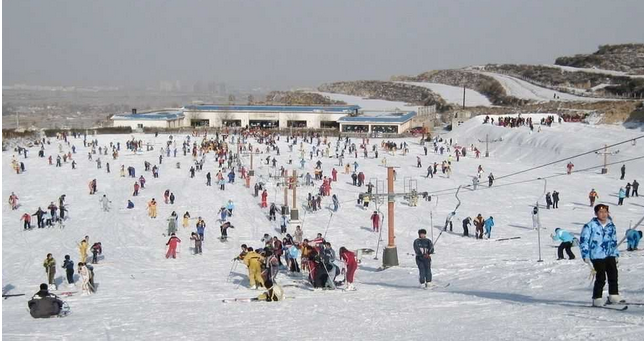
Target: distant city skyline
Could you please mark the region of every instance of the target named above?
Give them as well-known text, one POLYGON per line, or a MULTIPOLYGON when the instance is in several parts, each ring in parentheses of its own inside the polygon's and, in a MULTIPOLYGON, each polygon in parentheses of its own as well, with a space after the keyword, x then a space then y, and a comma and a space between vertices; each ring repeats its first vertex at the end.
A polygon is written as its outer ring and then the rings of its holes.
POLYGON ((393 75, 414 75, 430 70, 494 63, 552 64, 558 56, 593 53, 600 44, 644 43, 643 1, 473 1, 464 3, 451 1, 326 1, 322 2, 276 1, 259 2, 227 1, 203 2, 189 0, 172 2, 118 0, 109 2, 24 0, 3 2, 3 85, 21 84, 59 86, 117 86, 125 88, 171 88, 166 82, 173 83, 172 88, 193 88, 199 83, 207 90, 210 84, 225 84, 226 90, 262 88, 279 89, 314 87, 326 82, 365 79, 387 79, 393 75))

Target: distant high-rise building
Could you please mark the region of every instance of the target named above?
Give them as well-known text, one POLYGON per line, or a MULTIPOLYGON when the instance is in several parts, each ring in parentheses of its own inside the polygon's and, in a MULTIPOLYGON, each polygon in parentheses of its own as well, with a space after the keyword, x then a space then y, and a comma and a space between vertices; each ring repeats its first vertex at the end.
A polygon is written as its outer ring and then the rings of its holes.
POLYGON ((172 92, 173 90, 174 85, 172 81, 160 81, 159 84, 159 90, 165 92, 172 92))
POLYGON ((213 81, 209 82, 208 83, 208 88, 207 86, 208 93, 209 93, 213 94, 217 92, 217 83, 213 81))
POLYGON ((203 93, 205 89, 203 83, 201 81, 197 81, 194 85, 193 88, 193 92, 196 93, 203 93))

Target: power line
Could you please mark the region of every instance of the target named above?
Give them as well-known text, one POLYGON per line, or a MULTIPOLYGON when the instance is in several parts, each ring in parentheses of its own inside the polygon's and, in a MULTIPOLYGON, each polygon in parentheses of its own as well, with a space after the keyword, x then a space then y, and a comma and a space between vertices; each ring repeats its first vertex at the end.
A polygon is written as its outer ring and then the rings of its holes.
MULTIPOLYGON (((543 179, 548 179, 561 176, 568 175, 567 173, 560 173, 547 176, 507 183, 490 187, 484 187, 480 190, 485 190, 515 185, 536 181, 543 179)), ((440 190, 432 192, 427 193, 434 196, 444 196, 451 195, 459 188, 455 187, 457 188, 452 188, 440 190), (437 193, 443 193, 441 194, 435 194, 437 193)), ((626 163, 638 160, 640 159, 644 159, 644 155, 638 157, 622 160, 607 164, 607 165, 611 165, 621 163, 626 163)), ((600 165, 594 166, 586 168, 573 171, 571 173, 583 172, 599 168, 604 167, 604 163, 600 165)), ((463 187, 468 188, 472 187, 471 183, 470 185, 462 186, 463 187)))
POLYGON ((561 162, 569 160, 582 156, 590 154, 623 144, 627 143, 631 143, 639 139, 644 138, 644 135, 638 137, 613 144, 609 145, 586 152, 571 156, 561 159, 544 164, 513 173, 496 178, 496 180, 520 174, 551 165, 561 162))
MULTIPOLYGON (((525 170, 520 171, 499 177, 494 180, 497 180, 513 176, 548 166, 557 163, 575 158, 593 153, 602 150, 630 142, 633 143, 637 140, 644 138, 644 135, 641 136, 612 144, 613 145, 606 145, 603 147, 582 153, 571 156, 541 165, 529 168, 525 170)), ((445 192, 449 192, 457 189, 457 187, 451 188, 432 192, 428 192, 428 194, 432 194, 445 192)), ((604 165, 604 167, 610 165, 615 164, 613 163, 604 165)), ((472 185, 467 185, 463 187, 469 188, 472 185)))

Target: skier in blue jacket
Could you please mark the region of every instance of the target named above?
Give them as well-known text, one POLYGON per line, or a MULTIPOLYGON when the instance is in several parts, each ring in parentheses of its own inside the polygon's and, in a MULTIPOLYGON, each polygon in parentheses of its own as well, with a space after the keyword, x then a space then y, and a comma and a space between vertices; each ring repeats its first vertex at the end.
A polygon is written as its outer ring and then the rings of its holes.
POLYGON ((627 246, 627 251, 633 251, 638 250, 638 244, 642 237, 642 231, 638 231, 634 229, 628 229, 626 232, 625 239, 626 237, 628 248, 627 246))
POLYGON ((492 216, 491 216, 487 219, 486 219, 484 223, 485 233, 486 234, 488 239, 491 237, 491 232, 492 228, 494 225, 494 221, 492 216))
POLYGON ((608 277, 609 295, 609 303, 618 303, 623 302, 619 294, 618 285, 618 271, 617 266, 619 254, 617 247, 616 228, 609 214, 609 209, 607 205, 599 204, 594 207, 596 217, 582 227, 580 238, 580 247, 582 259, 591 267, 591 275, 596 275, 593 293, 593 306, 602 306, 602 292, 608 277))
POLYGON ((229 200, 226 206, 226 208, 228 211, 228 215, 232 217, 235 206, 232 200, 229 200))
POLYGON ((626 197, 626 193, 624 189, 620 187, 618 194, 618 206, 624 205, 623 204, 624 198, 626 197))
POLYGON ((562 241, 558 248, 558 260, 564 259, 563 254, 564 249, 570 260, 575 259, 575 256, 571 249, 574 238, 572 234, 569 232, 560 228, 556 228, 552 237, 554 241, 562 241))

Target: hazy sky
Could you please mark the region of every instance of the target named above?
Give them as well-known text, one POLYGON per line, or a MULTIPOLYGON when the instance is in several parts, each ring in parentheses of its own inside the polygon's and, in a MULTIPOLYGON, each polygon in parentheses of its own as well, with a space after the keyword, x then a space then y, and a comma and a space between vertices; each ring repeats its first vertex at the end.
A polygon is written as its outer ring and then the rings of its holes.
POLYGON ((599 44, 633 42, 644 42, 644 1, 518 1, 402 1, 305 1, 160 1, 63 1, 4 0, 2 8, 3 84, 23 83, 49 85, 106 85, 135 86, 156 85, 161 80, 179 80, 186 86, 198 81, 219 81, 248 88, 258 86, 276 88, 315 86, 328 81, 366 79, 386 79, 395 74, 416 74, 429 70, 488 63, 553 63, 557 56, 594 52, 599 44))

